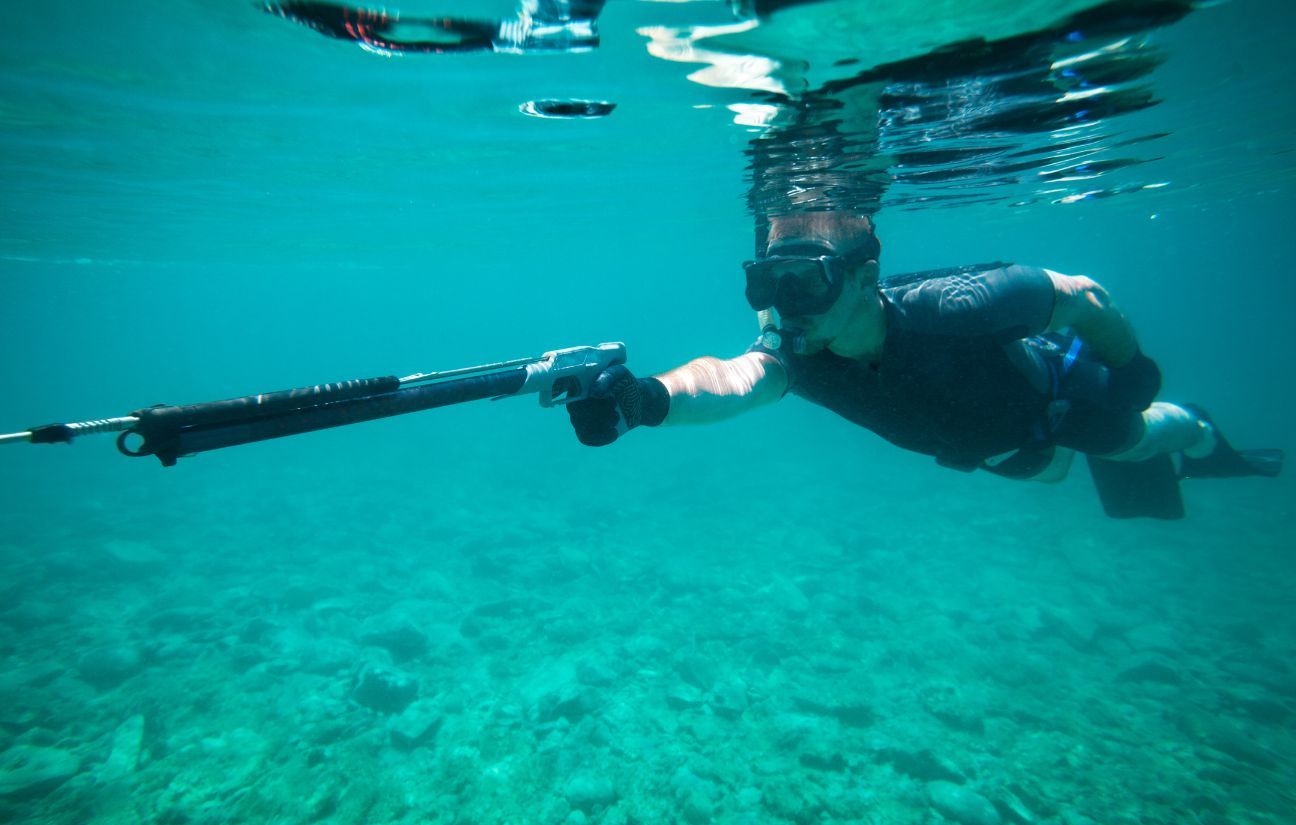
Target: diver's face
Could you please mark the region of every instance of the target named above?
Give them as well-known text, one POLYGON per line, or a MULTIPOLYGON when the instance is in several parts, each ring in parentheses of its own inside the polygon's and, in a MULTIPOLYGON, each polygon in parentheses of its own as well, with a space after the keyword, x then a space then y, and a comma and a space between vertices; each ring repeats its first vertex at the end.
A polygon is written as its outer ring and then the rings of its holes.
POLYGON ((799 329, 804 338, 807 353, 822 351, 843 337, 862 332, 854 327, 868 321, 869 314, 862 311, 870 300, 876 302, 877 260, 862 260, 852 253, 874 234, 874 223, 867 216, 841 212, 820 211, 789 215, 777 215, 770 219, 767 254, 778 254, 778 250, 809 246, 821 246, 825 254, 840 256, 846 265, 842 274, 841 293, 828 309, 818 313, 802 312, 778 313, 785 328, 799 329))
POLYGON ((806 354, 811 354, 824 350, 847 331, 857 315, 856 310, 865 296, 864 279, 869 265, 876 267, 876 262, 868 262, 847 270, 840 295, 830 308, 822 313, 811 315, 795 315, 781 318, 785 327, 797 330, 804 336, 806 354))
MULTIPOLYGON (((800 332, 806 354, 822 351, 846 333, 852 331, 853 326, 862 322, 863 317, 859 310, 868 297, 876 294, 877 264, 875 260, 858 260, 839 256, 839 251, 832 243, 816 243, 820 254, 838 256, 839 269, 834 270, 839 281, 836 299, 823 311, 794 311, 777 304, 783 328, 800 332)), ((780 251, 805 247, 806 242, 800 239, 787 239, 770 245, 767 255, 778 255, 780 251)))
POLYGON ((767 254, 777 254, 779 250, 808 246, 821 247, 825 254, 841 256, 847 261, 840 295, 830 308, 817 314, 779 314, 784 325, 802 332, 808 352, 820 352, 845 333, 858 318, 860 305, 876 292, 877 264, 875 260, 862 261, 849 256, 874 229, 870 218, 842 212, 811 212, 772 217, 769 224, 767 254))

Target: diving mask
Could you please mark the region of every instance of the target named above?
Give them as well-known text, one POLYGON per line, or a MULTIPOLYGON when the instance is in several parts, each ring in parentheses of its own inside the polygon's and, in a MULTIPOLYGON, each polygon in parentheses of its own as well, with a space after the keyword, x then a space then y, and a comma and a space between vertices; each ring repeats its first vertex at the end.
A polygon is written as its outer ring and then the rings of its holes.
POLYGON ((743 263, 747 281, 746 297, 752 308, 758 311, 774 307, 782 317, 811 316, 827 312, 841 295, 847 270, 853 256, 839 255, 823 244, 798 243, 780 247, 778 253, 743 263))

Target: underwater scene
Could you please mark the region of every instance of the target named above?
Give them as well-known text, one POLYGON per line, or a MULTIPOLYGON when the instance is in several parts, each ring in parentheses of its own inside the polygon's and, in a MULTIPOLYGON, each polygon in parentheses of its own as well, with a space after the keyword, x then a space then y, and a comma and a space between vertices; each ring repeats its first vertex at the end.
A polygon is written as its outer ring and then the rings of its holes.
POLYGON ((91 825, 259 823, 974 825, 1292 825, 1296 819, 1296 497, 1282 452, 1292 445, 1292 229, 1296 216, 1296 100, 1288 88, 1296 8, 1286 0, 397 0, 176 0, 102 4, 60 0, 8 7, 0 47, 0 822, 91 825))

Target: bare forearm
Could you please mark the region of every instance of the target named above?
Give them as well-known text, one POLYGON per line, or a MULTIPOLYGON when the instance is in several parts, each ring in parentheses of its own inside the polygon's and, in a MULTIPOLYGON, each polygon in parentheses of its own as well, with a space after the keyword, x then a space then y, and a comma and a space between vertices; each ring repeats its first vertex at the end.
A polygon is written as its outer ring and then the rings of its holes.
POLYGON ((1124 316, 1113 307, 1110 312, 1094 319, 1090 323, 1073 326, 1076 332, 1084 342, 1090 346, 1101 361, 1111 367, 1121 367, 1129 363, 1139 350, 1132 326, 1124 316))
POLYGON ((732 417, 780 398, 786 386, 786 377, 772 356, 754 352, 726 360, 710 357, 698 358, 668 372, 655 376, 670 392, 670 408, 664 424, 684 424, 707 423, 732 417))
POLYGON ((1112 301, 1104 288, 1090 279, 1082 276, 1067 276, 1049 272, 1055 286, 1056 302, 1050 329, 1057 330, 1068 326, 1084 341, 1106 365, 1117 368, 1129 363, 1139 350, 1133 327, 1112 301))

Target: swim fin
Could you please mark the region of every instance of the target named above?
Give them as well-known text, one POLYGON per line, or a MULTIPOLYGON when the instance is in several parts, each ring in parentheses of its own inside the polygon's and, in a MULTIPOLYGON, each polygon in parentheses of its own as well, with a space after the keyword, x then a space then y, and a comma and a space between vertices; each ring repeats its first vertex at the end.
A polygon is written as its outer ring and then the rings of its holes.
POLYGON ((1183 408, 1214 427, 1216 446, 1209 456, 1202 458, 1183 457, 1179 472, 1179 478, 1221 478, 1254 476, 1275 477, 1280 474, 1284 461, 1284 452, 1279 449, 1265 449, 1237 450, 1230 445, 1206 411, 1200 407, 1187 404, 1179 404, 1183 408))
POLYGON ((1184 518, 1184 508, 1174 464, 1169 454, 1162 454, 1140 462, 1122 462, 1090 456, 1086 456, 1094 483, 1105 513, 1110 517, 1121 519, 1143 517, 1171 520, 1184 518))

